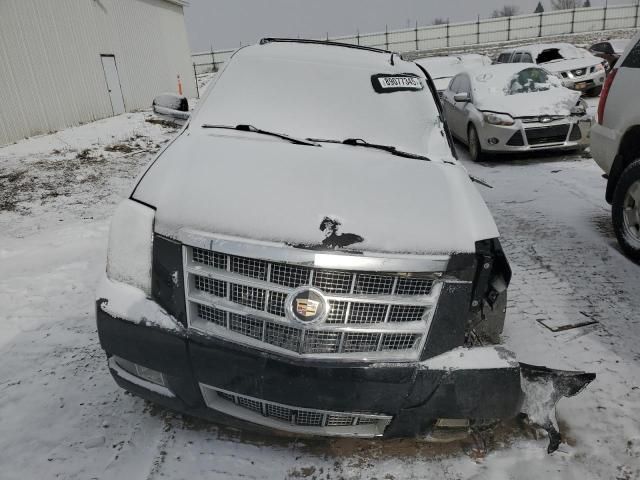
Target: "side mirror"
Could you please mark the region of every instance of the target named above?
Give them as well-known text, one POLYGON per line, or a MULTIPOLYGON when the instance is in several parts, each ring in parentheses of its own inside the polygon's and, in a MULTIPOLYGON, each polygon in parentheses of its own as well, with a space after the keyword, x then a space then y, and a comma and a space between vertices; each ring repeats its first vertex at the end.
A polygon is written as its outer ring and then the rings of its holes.
POLYGON ((170 93, 165 93, 154 98, 152 106, 155 113, 161 117, 166 118, 177 123, 184 123, 190 116, 188 101, 186 97, 170 93))
POLYGON ((467 92, 461 92, 454 95, 454 101, 460 103, 469 103, 471 102, 471 98, 469 93, 467 92))

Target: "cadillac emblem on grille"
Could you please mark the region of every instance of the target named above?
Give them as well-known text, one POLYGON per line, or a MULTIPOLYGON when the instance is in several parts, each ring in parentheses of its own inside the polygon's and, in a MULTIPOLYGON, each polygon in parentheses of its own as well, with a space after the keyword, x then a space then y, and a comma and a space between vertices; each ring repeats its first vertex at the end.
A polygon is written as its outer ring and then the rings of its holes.
POLYGON ((313 323, 321 321, 325 319, 329 312, 329 305, 323 293, 319 289, 307 287, 302 287, 289 295, 287 309, 291 317, 298 322, 307 323, 313 323))

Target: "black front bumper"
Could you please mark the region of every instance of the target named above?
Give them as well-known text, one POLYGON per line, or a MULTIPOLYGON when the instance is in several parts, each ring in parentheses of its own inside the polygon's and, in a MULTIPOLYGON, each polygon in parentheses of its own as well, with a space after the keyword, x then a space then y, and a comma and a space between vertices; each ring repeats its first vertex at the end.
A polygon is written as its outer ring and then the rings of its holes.
MULTIPOLYGON (((512 418, 519 413, 523 398, 519 365, 514 361, 506 361, 494 368, 480 365, 450 368, 442 366, 431 368, 429 362, 397 363, 350 363, 333 361, 303 360, 287 358, 183 330, 175 332, 114 317, 102 310, 100 300, 97 306, 97 324, 101 344, 109 357, 116 356, 162 373, 173 396, 163 395, 127 380, 112 369, 112 375, 120 386, 142 397, 165 406, 192 415, 222 421, 221 415, 206 406, 200 388, 201 384, 274 403, 312 409, 339 412, 356 412, 387 415, 394 417, 383 435, 409 437, 429 432, 439 418, 481 420, 512 418)), ((463 353, 472 356, 473 348, 463 353)), ((239 422, 226 418, 232 425, 239 422)))

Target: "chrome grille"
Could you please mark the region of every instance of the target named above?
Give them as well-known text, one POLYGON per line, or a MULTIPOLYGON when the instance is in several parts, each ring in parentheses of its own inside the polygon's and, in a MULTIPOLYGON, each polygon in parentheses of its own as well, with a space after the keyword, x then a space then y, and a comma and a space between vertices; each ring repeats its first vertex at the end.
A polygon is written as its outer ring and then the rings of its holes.
POLYGON ((359 294, 373 294, 390 295, 393 289, 394 277, 390 276, 369 275, 365 274, 358 274, 354 293, 359 294))
POLYGON ((265 342, 275 346, 296 352, 298 353, 302 330, 273 323, 267 323, 265 338, 265 342))
POLYGON ((411 334, 389 334, 384 336, 382 341, 381 350, 405 350, 413 348, 419 337, 419 336, 411 334))
POLYGON ((230 330, 245 336, 256 339, 262 339, 263 333, 263 320, 252 318, 233 313, 229 313, 229 328, 230 330))
POLYGON ((352 286, 353 276, 350 272, 330 271, 319 270, 315 272, 313 280, 313 285, 327 293, 338 294, 345 294, 350 292, 352 286))
POLYGON ((287 295, 283 293, 277 292, 269 292, 269 299, 267 311, 272 314, 277 316, 284 317, 285 315, 285 303, 287 295))
POLYGON ((268 404, 266 407, 266 416, 275 418, 286 421, 286 422, 290 422, 292 418, 292 410, 288 408, 273 404, 268 404))
POLYGON ((400 295, 428 295, 431 291, 434 281, 433 279, 425 279, 405 277, 399 277, 397 287, 395 294, 400 295))
POLYGON ((282 263, 276 263, 243 257, 227 255, 219 252, 192 247, 192 261, 196 264, 201 264, 221 270, 227 270, 246 277, 266 281, 270 266, 269 282, 291 288, 295 288, 305 285, 312 285, 330 294, 346 294, 350 293, 378 295, 429 295, 434 283, 434 278, 420 278, 395 275, 384 275, 368 274, 312 268, 282 263), (397 287, 394 292, 393 287, 397 280, 397 287), (310 280, 313 273, 313 281, 310 280))
POLYGON ((401 322, 409 322, 420 321, 426 312, 426 308, 418 306, 396 305, 391 305, 390 313, 388 321, 392 323, 401 322))
POLYGON ((193 262, 211 266, 218 269, 227 269, 227 256, 221 253, 203 249, 199 248, 193 248, 192 253, 193 262))
POLYGON ((231 256, 231 271, 240 275, 261 280, 266 280, 267 270, 267 263, 261 260, 257 260, 241 257, 231 256))
POLYGON ((382 435, 393 418, 387 415, 352 412, 336 412, 298 407, 271 402, 201 384, 200 388, 206 404, 210 408, 244 420, 278 429, 301 433, 308 433, 332 436, 350 436, 373 437, 382 435))
POLYGON ((303 351, 309 353, 337 353, 339 350, 342 334, 335 332, 309 331, 305 333, 303 351))
POLYGON ((347 302, 331 301, 329 303, 330 308, 328 316, 326 323, 335 324, 345 323, 346 317, 346 312, 348 304, 347 302))
POLYGON ((245 316, 234 313, 229 313, 229 330, 251 338, 262 339, 262 333, 263 321, 256 318, 245 317, 245 316))
POLYGON ((237 397, 237 401, 240 406, 247 409, 257 412, 262 413, 262 406, 261 402, 245 397, 237 397))
POLYGON ((352 324, 363 323, 381 323, 385 321, 386 313, 389 306, 383 304, 354 303, 351 307, 351 312, 347 323, 354 323, 352 324))
POLYGON ((377 333, 362 333, 348 333, 345 335, 343 351, 348 353, 363 352, 369 352, 377 350, 381 334, 377 333))
POLYGON ((310 283, 310 277, 311 269, 303 267, 283 264, 273 264, 272 268, 270 282, 287 287, 296 288, 310 283))
POLYGON ((327 420, 327 426, 349 426, 353 424, 354 417, 345 415, 330 415, 327 420))
POLYGON ((322 426, 323 422, 323 414, 318 412, 310 411, 298 411, 296 414, 295 422, 297 425, 308 426, 322 426))
POLYGON ((270 321, 246 316, 203 305, 197 304, 196 315, 203 320, 219 326, 246 337, 255 339, 276 347, 302 354, 358 353, 387 351, 414 350, 423 334, 397 333, 341 332, 318 330, 307 330, 270 321))
POLYGON ((235 249, 233 255, 195 247, 184 247, 185 283, 188 305, 187 316, 190 327, 233 341, 257 348, 276 351, 284 355, 301 355, 322 358, 345 357, 357 360, 379 359, 404 361, 417 358, 424 342, 440 289, 436 288, 437 273, 406 273, 355 271, 313 267, 249 257, 236 254, 248 249, 235 249), (302 286, 315 286, 326 295, 329 307, 327 317, 319 323, 305 324, 289 317, 286 308, 288 296, 302 286))
POLYGON ((227 283, 222 281, 205 277, 199 276, 195 276, 195 287, 196 289, 213 295, 217 297, 226 297, 227 293, 227 283))
POLYGON ((226 321, 227 314, 226 312, 215 308, 204 305, 198 304, 197 307, 197 312, 198 316, 202 319, 220 326, 227 327, 227 319, 226 321))
POLYGON ((265 290, 244 285, 230 284, 230 301, 257 310, 264 310, 265 304, 265 290))

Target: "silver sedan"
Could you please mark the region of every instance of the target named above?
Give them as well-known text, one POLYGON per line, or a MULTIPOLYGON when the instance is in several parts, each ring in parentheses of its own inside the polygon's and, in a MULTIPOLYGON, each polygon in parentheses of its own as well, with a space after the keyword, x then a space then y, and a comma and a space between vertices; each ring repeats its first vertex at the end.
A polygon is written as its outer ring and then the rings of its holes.
POLYGON ((559 78, 539 67, 522 64, 501 64, 478 68, 461 73, 454 77, 443 95, 444 112, 452 135, 468 145, 472 160, 478 161, 490 153, 503 153, 558 149, 579 150, 588 146, 592 118, 587 113, 586 104, 580 98, 580 94, 564 87, 559 78))

